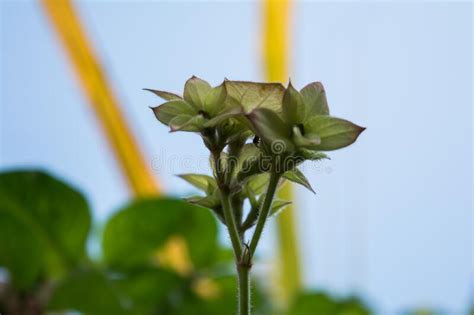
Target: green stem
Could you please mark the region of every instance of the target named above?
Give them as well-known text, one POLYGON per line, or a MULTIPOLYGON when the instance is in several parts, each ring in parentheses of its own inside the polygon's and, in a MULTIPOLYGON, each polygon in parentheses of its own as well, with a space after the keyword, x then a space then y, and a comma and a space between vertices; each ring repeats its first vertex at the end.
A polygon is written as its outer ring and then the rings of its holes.
POLYGON ((271 172, 269 183, 262 208, 260 212, 254 233, 249 246, 250 255, 253 256, 257 247, 258 243, 260 239, 266 222, 271 209, 272 202, 275 194, 279 179, 281 175, 275 172, 271 172))
POLYGON ((239 310, 238 315, 251 315, 251 309, 250 304, 251 306, 250 273, 250 265, 241 265, 236 269, 238 269, 239 291, 239 310))
POLYGON ((229 193, 225 189, 221 189, 221 196, 224 215, 228 231, 231 241, 235 256, 237 262, 240 260, 242 255, 242 246, 239 235, 234 215, 232 210, 229 193))
POLYGON ((253 207, 252 207, 246 218, 242 224, 240 230, 241 233, 243 233, 254 225, 256 220, 257 220, 259 211, 259 207, 257 206, 253 207))
POLYGON ((235 256, 237 262, 241 259, 242 251, 242 244, 240 240, 238 229, 236 224, 236 220, 234 212, 232 210, 231 199, 229 193, 229 188, 225 180, 225 173, 222 169, 222 165, 220 156, 221 152, 217 150, 213 150, 211 153, 214 160, 214 164, 216 169, 215 174, 219 189, 221 193, 221 198, 223 211, 226 224, 231 241, 235 256))

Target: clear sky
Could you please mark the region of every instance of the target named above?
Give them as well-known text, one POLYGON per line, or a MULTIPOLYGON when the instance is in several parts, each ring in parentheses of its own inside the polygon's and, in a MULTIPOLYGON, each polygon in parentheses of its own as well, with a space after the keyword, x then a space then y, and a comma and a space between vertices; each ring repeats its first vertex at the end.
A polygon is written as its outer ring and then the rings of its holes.
MULTIPOLYGON (((298 88, 311 81, 323 81, 332 113, 368 127, 356 145, 331 154, 332 161, 304 167, 317 192, 316 196, 302 189, 297 189, 298 222, 306 286, 327 288, 338 294, 360 292, 383 314, 394 314, 414 306, 433 306, 455 314, 465 310, 472 295, 473 271, 472 130, 472 3, 422 2, 297 2, 292 12, 291 77, 298 88)), ((189 134, 168 134, 166 128, 157 123, 147 107, 160 101, 140 89, 148 87, 181 92, 184 81, 194 73, 217 85, 225 76, 231 79, 258 80, 263 79, 260 56, 260 8, 258 2, 182 2, 84 1, 76 4, 114 86, 119 95, 130 123, 158 177, 170 194, 183 195, 193 191, 173 174, 205 169, 206 153, 196 136, 189 134)), ((93 114, 81 94, 68 63, 38 3, 30 1, 1 1, 0 79, 0 168, 41 167, 67 179, 86 193, 99 221, 103 220, 128 199, 127 188, 93 114)), ((270 230, 265 235, 264 253, 271 258, 273 238, 270 230)))

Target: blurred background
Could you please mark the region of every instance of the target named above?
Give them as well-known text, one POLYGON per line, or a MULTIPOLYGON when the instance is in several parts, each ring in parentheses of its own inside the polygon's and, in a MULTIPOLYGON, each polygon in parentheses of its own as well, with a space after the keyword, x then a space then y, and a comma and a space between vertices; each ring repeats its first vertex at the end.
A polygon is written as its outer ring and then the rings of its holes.
MULTIPOLYGON (((344 2, 294 1, 288 7, 288 75, 298 89, 313 81, 322 81, 325 87, 332 115, 344 117, 368 128, 355 145, 331 154, 332 160, 303 167, 317 194, 295 187, 295 221, 304 287, 322 289, 339 294, 357 294, 367 300, 379 314, 395 314, 418 307, 438 309, 450 314, 465 314, 472 302, 474 233, 472 167, 472 78, 473 6, 471 2, 427 1, 401 2, 356 1, 344 2)), ((265 81, 263 3, 255 1, 186 1, 172 2, 150 1, 74 1, 81 23, 116 95, 125 118, 144 155, 145 162, 167 194, 179 197, 193 193, 192 188, 173 175, 181 173, 207 172, 207 154, 194 134, 168 134, 168 130, 157 122, 148 107, 159 105, 159 101, 141 88, 153 88, 180 93, 185 80, 194 74, 217 86, 224 79, 265 81)), ((24 167, 39 167, 69 181, 86 195, 99 226, 132 196, 127 182, 102 130, 101 124, 80 87, 78 77, 52 23, 39 1, 2 1, 0 20, 0 170, 24 167)), ((273 220, 261 248, 261 266, 256 272, 272 275, 278 246, 277 229, 273 220)), ((88 250, 93 254, 98 247, 91 242, 88 250)))

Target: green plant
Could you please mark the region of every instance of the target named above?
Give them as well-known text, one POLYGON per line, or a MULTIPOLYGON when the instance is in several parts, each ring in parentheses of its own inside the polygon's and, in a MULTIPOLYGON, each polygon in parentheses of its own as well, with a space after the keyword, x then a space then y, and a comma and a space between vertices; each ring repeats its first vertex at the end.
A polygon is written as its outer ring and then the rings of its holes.
MULTIPOLYGON (((235 279, 231 274, 231 256, 226 249, 218 244, 216 220, 208 211, 173 198, 163 198, 134 201, 117 211, 106 223, 102 239, 100 257, 89 257, 85 249, 87 240, 90 236, 91 214, 86 200, 80 192, 66 183, 42 171, 23 170, 0 173, 0 265, 6 272, 0 271, 0 313, 12 315, 37 315, 49 312, 62 313, 75 310, 88 315, 126 314, 155 315, 171 315, 190 314, 189 310, 199 310, 202 314, 217 315, 223 314, 228 307, 233 307, 235 279), (167 247, 171 240, 181 240, 182 253, 187 259, 186 268, 178 268, 161 260, 160 252, 167 247)), ((267 304, 261 290, 256 290, 261 307, 258 311, 263 315, 267 304)), ((96 243, 100 240, 96 237, 91 240, 96 243)))
POLYGON ((275 200, 275 194, 282 180, 286 179, 302 185, 312 190, 308 180, 297 167, 306 160, 317 161, 328 157, 322 152, 343 148, 353 143, 364 129, 348 121, 330 116, 323 86, 319 82, 311 83, 298 92, 290 83, 287 88, 278 83, 260 83, 225 80, 221 85, 213 88, 207 82, 196 77, 191 77, 185 84, 183 97, 167 92, 156 90, 148 90, 165 99, 165 103, 153 109, 157 119, 170 127, 171 131, 185 131, 199 133, 210 152, 213 177, 199 174, 185 174, 180 177, 204 192, 206 196, 196 196, 188 198, 189 202, 211 209, 227 229, 233 248, 239 284, 239 315, 247 315, 251 313, 250 287, 250 272, 257 247, 268 218, 284 208, 290 201, 275 200), (248 199, 252 207, 245 216, 244 201, 248 199), (248 238, 246 232, 255 226, 253 234, 248 238))
MULTIPOLYGON (((236 307, 235 294, 236 279, 232 274, 232 251, 218 245, 216 220, 209 211, 172 198, 164 198, 133 201, 120 209, 106 222, 101 244, 101 257, 89 257, 85 251, 86 241, 90 236, 91 217, 88 205, 81 193, 66 183, 41 171, 25 170, 0 173, 0 264, 8 273, 0 272, 0 313, 12 315, 67 314, 70 310, 89 315, 127 314, 146 315, 185 315, 192 314, 221 315, 236 307), (181 254, 175 252, 174 258, 187 258, 184 265, 169 264, 163 256, 170 244, 180 247, 181 254)), ((316 310, 325 310, 325 315, 364 315, 369 313, 364 305, 356 299, 340 299, 321 293, 301 292, 287 312, 280 313, 272 309, 268 299, 258 285, 254 284, 255 315, 311 315, 316 310)), ((100 238, 94 236, 89 242, 97 243, 100 238)))

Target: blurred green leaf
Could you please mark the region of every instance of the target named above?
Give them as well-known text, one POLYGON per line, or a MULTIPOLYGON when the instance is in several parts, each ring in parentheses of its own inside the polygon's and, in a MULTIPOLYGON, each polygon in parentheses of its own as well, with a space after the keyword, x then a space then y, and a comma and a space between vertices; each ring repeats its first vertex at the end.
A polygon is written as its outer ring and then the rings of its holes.
MULTIPOLYGON (((0 200, 0 266, 4 266, 9 272, 15 286, 21 289, 29 287, 35 282, 42 267, 43 259, 43 244, 37 236, 32 228, 28 218, 25 219, 17 214, 22 210, 16 210, 12 213, 5 210, 5 203, 0 200)), ((8 205, 9 210, 16 209, 14 205, 8 205)))
POLYGON ((57 275, 69 267, 73 266, 85 258, 85 246, 91 222, 88 205, 82 195, 64 183, 43 172, 37 171, 12 171, 0 174, 0 226, 0 265, 5 265, 12 274, 13 279, 23 286, 30 284, 41 269, 53 276, 57 275), (28 264, 28 268, 22 268, 28 264))
POLYGON ((168 300, 183 283, 183 279, 174 273, 160 269, 154 268, 142 268, 128 273, 115 281, 119 290, 127 297, 129 306, 127 310, 127 314, 146 315, 159 313, 160 310, 166 307, 168 300))
POLYGON ((216 254, 217 242, 217 229, 216 222, 211 213, 207 210, 176 199, 165 198, 138 201, 134 202, 117 213, 109 220, 105 228, 103 239, 103 249, 105 261, 111 266, 117 268, 131 268, 139 266, 145 266, 153 264, 154 256, 170 237, 178 235, 185 239, 193 265, 198 267, 205 266, 212 262, 216 254))
POLYGON ((360 299, 356 297, 348 297, 338 302, 338 306, 339 312, 338 314, 343 315, 369 315, 372 313, 371 312, 367 306, 360 299))
POLYGON ((117 315, 122 314, 126 314, 122 305, 117 289, 113 287, 112 283, 108 280, 104 274, 94 271, 79 272, 70 276, 57 286, 53 293, 48 306, 48 310, 53 311, 77 311, 89 315, 97 315, 112 314, 117 315))
MULTIPOLYGON (((237 308, 237 301, 236 297, 237 291, 237 282, 235 276, 222 276, 217 278, 212 279, 212 281, 216 286, 216 290, 214 295, 209 297, 204 298, 200 297, 193 293, 183 296, 179 303, 176 303, 175 308, 169 315, 183 315, 196 314, 215 315, 232 314, 237 308)), ((265 301, 269 299, 264 296, 261 290, 254 283, 252 292, 253 312, 252 314, 259 315, 268 314, 269 305, 265 301)))
POLYGON ((289 310, 285 315, 307 315, 311 314, 338 315, 370 315, 371 313, 367 306, 362 301, 356 297, 341 298, 336 298, 324 292, 302 292, 293 302, 289 310))
POLYGON ((330 296, 324 293, 303 293, 295 299, 293 304, 286 315, 298 315, 321 314, 328 315, 339 315, 337 305, 330 296))

